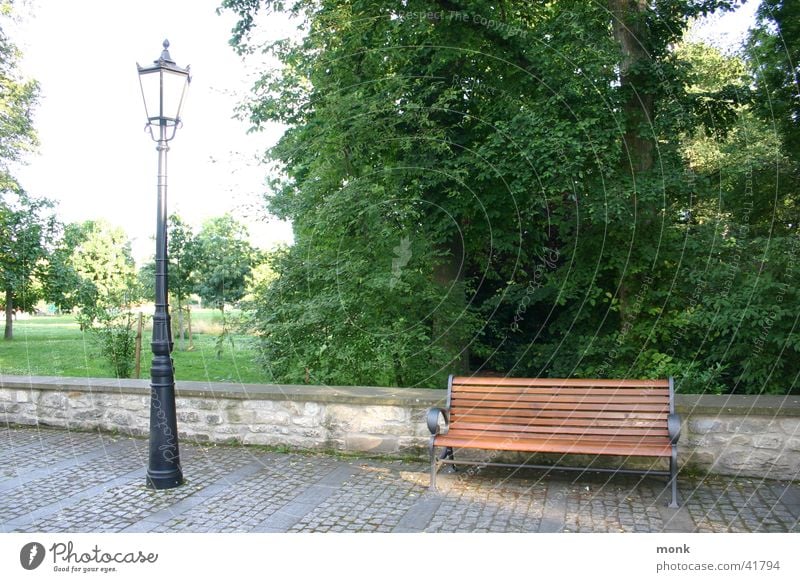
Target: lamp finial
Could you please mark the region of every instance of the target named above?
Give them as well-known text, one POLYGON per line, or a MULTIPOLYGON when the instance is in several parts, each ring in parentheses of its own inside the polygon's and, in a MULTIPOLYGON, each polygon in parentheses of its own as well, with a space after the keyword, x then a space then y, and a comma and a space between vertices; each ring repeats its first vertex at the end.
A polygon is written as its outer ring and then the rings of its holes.
POLYGON ((162 44, 163 48, 159 61, 162 61, 170 63, 174 63, 171 58, 168 49, 170 45, 168 39, 165 39, 162 44))

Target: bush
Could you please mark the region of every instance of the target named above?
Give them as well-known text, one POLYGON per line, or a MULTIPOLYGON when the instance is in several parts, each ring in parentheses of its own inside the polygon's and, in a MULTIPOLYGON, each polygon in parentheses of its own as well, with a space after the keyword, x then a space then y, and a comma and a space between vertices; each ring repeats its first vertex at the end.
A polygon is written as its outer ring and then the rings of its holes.
POLYGON ((113 310, 108 310, 97 314, 94 326, 88 329, 99 346, 102 356, 111 364, 115 374, 119 378, 130 378, 134 369, 136 330, 136 319, 135 314, 129 311, 113 310))

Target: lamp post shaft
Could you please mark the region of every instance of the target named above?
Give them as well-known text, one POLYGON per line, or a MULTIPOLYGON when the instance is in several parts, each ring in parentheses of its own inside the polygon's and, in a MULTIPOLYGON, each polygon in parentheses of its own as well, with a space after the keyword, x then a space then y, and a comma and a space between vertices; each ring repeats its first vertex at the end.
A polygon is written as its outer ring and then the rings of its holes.
POLYGON ((158 161, 156 250, 155 299, 155 311, 153 320, 151 382, 150 433, 149 464, 146 481, 148 486, 155 489, 167 489, 179 486, 184 482, 180 463, 176 414, 174 369, 171 353, 173 348, 168 301, 167 211, 167 162, 168 142, 166 138, 166 125, 161 123, 157 149, 159 156, 158 161))

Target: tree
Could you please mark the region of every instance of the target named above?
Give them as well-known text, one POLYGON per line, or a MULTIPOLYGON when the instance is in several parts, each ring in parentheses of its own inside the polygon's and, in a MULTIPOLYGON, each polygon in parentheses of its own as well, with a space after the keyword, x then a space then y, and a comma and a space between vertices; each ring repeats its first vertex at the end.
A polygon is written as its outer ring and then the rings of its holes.
POLYGON ((194 286, 194 274, 197 267, 198 261, 194 235, 190 226, 186 223, 176 213, 169 216, 168 227, 168 256, 170 262, 168 276, 169 290, 175 298, 177 303, 178 334, 182 348, 185 336, 184 329, 184 303, 191 293, 194 286))
POLYGON ((800 4, 791 0, 761 0, 757 14, 758 24, 751 30, 747 51, 761 98, 757 102, 757 110, 762 117, 775 124, 782 136, 786 149, 796 160, 800 162, 800 4))
POLYGON ((135 346, 135 319, 131 305, 138 295, 135 266, 131 254, 130 243, 124 231, 103 221, 87 221, 81 224, 68 226, 67 244, 63 248, 69 252, 69 264, 70 270, 64 279, 76 282, 72 292, 64 295, 64 302, 79 307, 78 320, 82 328, 95 337, 102 353, 113 367, 116 376, 122 378, 131 376, 135 346))
POLYGON ((9 163, 19 161, 24 153, 32 150, 38 144, 32 120, 33 109, 38 100, 39 87, 36 81, 22 79, 18 70, 18 63, 21 55, 18 49, 7 37, 3 28, 3 21, 11 12, 11 3, 7 0, 0 0, 0 191, 15 190, 15 183, 9 172, 9 163))
POLYGON ((312 376, 328 383, 357 383, 377 378, 390 383, 436 385, 436 377, 460 369, 467 350, 471 369, 530 375, 679 376, 679 389, 758 392, 787 390, 767 365, 767 348, 755 358, 752 343, 786 348, 781 370, 792 372, 796 341, 793 320, 767 326, 767 339, 760 339, 768 302, 794 297, 782 287, 791 275, 791 239, 768 245, 777 233, 767 217, 780 216, 781 230, 794 223, 791 186, 781 180, 778 196, 754 195, 753 177, 760 195, 776 183, 762 164, 771 142, 754 115, 746 68, 700 49, 678 46, 691 19, 735 5, 723 0, 490 3, 466 0, 412 0, 401 5, 375 0, 272 2, 228 0, 223 4, 241 15, 232 40, 241 52, 269 50, 282 64, 263 73, 244 112, 256 130, 273 121, 288 126, 286 133, 268 155, 282 172, 266 201, 271 212, 294 223, 295 244, 273 263, 278 277, 260 297, 255 318, 265 360, 279 379, 312 376), (305 37, 258 46, 252 34, 256 11, 286 8, 303 21, 305 37), (714 163, 698 164, 700 154, 723 153, 714 163), (396 326, 402 316, 414 318, 415 326, 396 326), (432 315, 418 308, 433 299, 432 315), (412 358, 396 357, 397 346, 412 358))
POLYGON ((48 247, 52 242, 59 226, 51 211, 53 203, 45 198, 31 197, 18 188, 14 190, 0 190, 0 282, 3 294, 2 301, 5 308, 5 326, 4 339, 9 340, 13 339, 13 318, 16 310, 30 311, 42 295, 41 281, 45 273, 44 263, 48 254, 48 247))
MULTIPOLYGON (((194 234, 190 226, 178 214, 171 214, 168 219, 168 253, 169 263, 168 278, 169 292, 176 301, 177 311, 178 333, 182 348, 185 336, 184 329, 184 305, 194 288, 195 270, 198 257, 194 234)), ((154 301, 155 264, 152 260, 142 266, 137 276, 141 297, 154 301)))
POLYGON ((194 241, 194 256, 198 258, 194 263, 195 281, 194 290, 202 299, 205 304, 220 310, 224 316, 225 304, 238 302, 245 294, 248 278, 255 262, 256 253, 249 241, 249 237, 246 227, 226 213, 220 217, 212 218, 204 222, 194 241))

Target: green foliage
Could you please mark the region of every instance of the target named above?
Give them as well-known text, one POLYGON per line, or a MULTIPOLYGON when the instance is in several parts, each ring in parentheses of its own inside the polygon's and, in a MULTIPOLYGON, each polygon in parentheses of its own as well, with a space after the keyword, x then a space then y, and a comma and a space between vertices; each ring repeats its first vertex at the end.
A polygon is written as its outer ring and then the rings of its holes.
POLYGON ((8 172, 10 162, 18 161, 23 153, 30 151, 37 145, 37 138, 33 127, 32 116, 33 110, 38 100, 39 87, 36 81, 22 79, 17 68, 22 54, 6 35, 3 29, 3 21, 11 12, 10 2, 2 1, 0 6, 0 190, 7 190, 13 181, 8 172))
POLYGON ((176 297, 180 306, 187 299, 191 292, 195 283, 194 278, 195 271, 202 260, 198 255, 197 245, 191 228, 178 214, 171 214, 168 220, 168 238, 169 278, 168 282, 170 293, 176 297))
POLYGON ((413 0, 400 4, 375 0, 268 2, 226 0, 223 4, 241 15, 232 40, 241 53, 266 51, 282 64, 262 74, 243 113, 257 130, 274 121, 289 127, 268 157, 282 172, 266 201, 270 211, 294 224, 295 244, 272 260, 277 279, 255 293, 251 322, 261 339, 261 358, 276 380, 338 384, 438 385, 468 351, 471 370, 531 375, 629 377, 676 376, 679 391, 786 393, 800 370, 796 331, 796 168, 786 147, 759 115, 765 95, 752 91, 751 64, 702 46, 680 43, 690 19, 736 4, 724 1, 499 3, 413 0), (289 9, 304 22, 304 38, 259 45, 254 16, 261 11, 289 9))
POLYGON ((77 284, 68 299, 80 308, 79 321, 88 328, 98 320, 105 318, 108 311, 128 307, 136 297, 135 267, 130 248, 130 243, 124 230, 102 221, 87 221, 80 224, 69 227, 70 232, 65 238, 65 243, 72 246, 71 251, 68 247, 69 257, 69 264, 77 277, 77 284))
MULTIPOLYGON (((199 251, 192 228, 178 214, 171 214, 168 219, 168 257, 169 261, 168 274, 169 293, 176 299, 179 306, 183 304, 190 295, 194 289, 197 266, 200 262, 199 251)), ((155 296, 154 282, 155 278, 155 262, 151 260, 141 267, 137 275, 139 292, 142 298, 153 301, 155 296)))
POLYGON ((203 300, 204 304, 224 311, 225 303, 234 304, 245 295, 248 279, 256 259, 256 250, 249 244, 247 229, 227 214, 221 217, 211 218, 205 222, 195 239, 193 252, 196 258, 193 262, 194 270, 194 290, 203 300))
POLYGON ((30 311, 43 295, 41 282, 46 276, 45 262, 49 252, 49 248, 58 231, 58 224, 52 212, 52 202, 43 198, 31 197, 19 188, 11 190, 0 190, 0 303, 5 307, 6 315, 5 339, 13 339, 12 318, 14 310, 30 311))
POLYGON ((116 378, 129 378, 133 375, 135 354, 136 329, 137 321, 135 314, 129 310, 108 308, 99 311, 94 326, 90 328, 90 333, 99 346, 101 353, 111 365, 116 378))
POLYGON ((114 227, 102 221, 88 221, 70 225, 65 229, 65 235, 53 261, 54 269, 58 274, 56 287, 59 304, 65 307, 78 307, 77 321, 93 337, 101 353, 112 366, 118 378, 127 378, 132 374, 136 331, 134 317, 131 309, 132 303, 138 296, 136 273, 127 236, 121 228, 114 227))
POLYGON ((755 108, 763 118, 777 127, 785 143, 786 150, 796 161, 800 161, 800 6, 795 0, 762 0, 758 12, 758 25, 751 31, 747 49, 750 67, 753 71, 759 97, 755 108))

